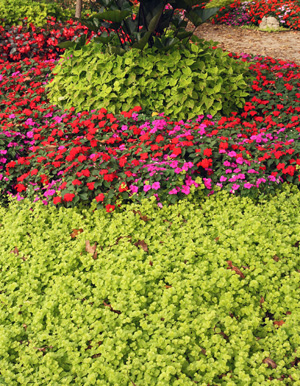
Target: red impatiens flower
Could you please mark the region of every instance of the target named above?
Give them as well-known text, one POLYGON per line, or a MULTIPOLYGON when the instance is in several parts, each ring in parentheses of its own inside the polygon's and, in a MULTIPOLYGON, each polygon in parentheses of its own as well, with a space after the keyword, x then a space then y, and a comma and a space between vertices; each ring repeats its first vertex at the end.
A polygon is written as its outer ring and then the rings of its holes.
POLYGON ((26 187, 22 184, 17 184, 15 187, 16 189, 19 193, 26 190, 26 187))
POLYGON ((44 174, 43 173, 40 177, 42 185, 43 184, 48 184, 49 182, 48 177, 44 174))
POLYGON ((60 197, 54 197, 53 200, 54 205, 56 205, 62 201, 62 198, 60 197))
POLYGON ((123 192, 128 190, 128 188, 126 184, 126 183, 123 182, 119 187, 119 192, 123 192))
POLYGON ((75 195, 76 194, 70 193, 66 193, 64 196, 64 201, 70 202, 74 199, 75 195))
POLYGON ((212 149, 205 149, 203 153, 205 155, 203 156, 210 157, 212 154, 212 149))
POLYGON ((103 202, 104 201, 105 195, 102 193, 101 193, 95 197, 95 200, 98 202, 103 202))
POLYGON ((94 188, 95 182, 90 182, 86 184, 88 185, 87 186, 89 190, 94 190, 94 188))
POLYGON ((82 182, 77 179, 73 180, 75 181, 72 181, 72 185, 74 185, 74 186, 78 185, 78 186, 82 184, 82 182))
POLYGON ((63 182, 61 186, 60 187, 61 190, 65 189, 67 185, 67 182, 63 182))
POLYGON ((107 206, 106 204, 106 212, 111 212, 115 210, 115 205, 112 205, 108 204, 107 206))

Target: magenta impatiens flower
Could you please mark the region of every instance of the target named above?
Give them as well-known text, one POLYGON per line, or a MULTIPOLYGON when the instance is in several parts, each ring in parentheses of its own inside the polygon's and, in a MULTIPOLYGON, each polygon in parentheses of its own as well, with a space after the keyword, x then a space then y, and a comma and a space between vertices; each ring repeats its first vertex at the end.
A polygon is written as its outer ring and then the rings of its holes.
POLYGON ((183 185, 181 190, 182 192, 183 193, 187 195, 190 193, 190 187, 185 185, 183 185))
POLYGON ((170 195, 173 195, 177 194, 177 190, 178 189, 174 188, 170 191, 169 192, 170 195))
POLYGON ((158 182, 156 182, 152 184, 152 189, 157 190, 160 188, 160 183, 158 182))

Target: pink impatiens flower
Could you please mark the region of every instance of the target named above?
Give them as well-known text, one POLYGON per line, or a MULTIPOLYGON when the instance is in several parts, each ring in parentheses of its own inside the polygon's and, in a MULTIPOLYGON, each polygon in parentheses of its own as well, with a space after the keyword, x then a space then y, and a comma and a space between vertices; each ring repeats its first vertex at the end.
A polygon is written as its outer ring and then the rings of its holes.
POLYGON ((182 190, 181 189, 182 193, 183 193, 187 195, 190 193, 190 187, 185 185, 183 185, 182 190))
POLYGON ((236 156, 236 152, 234 151, 232 151, 228 153, 228 156, 231 157, 235 157, 236 156))
POLYGON ((130 185, 130 189, 132 193, 137 193, 138 191, 138 186, 132 185, 130 185))
POLYGON ((160 188, 160 183, 158 182, 156 182, 152 184, 152 189, 157 190, 160 188))
POLYGON ((234 191, 239 189, 240 185, 236 184, 233 184, 232 189, 233 191, 234 189, 234 191))

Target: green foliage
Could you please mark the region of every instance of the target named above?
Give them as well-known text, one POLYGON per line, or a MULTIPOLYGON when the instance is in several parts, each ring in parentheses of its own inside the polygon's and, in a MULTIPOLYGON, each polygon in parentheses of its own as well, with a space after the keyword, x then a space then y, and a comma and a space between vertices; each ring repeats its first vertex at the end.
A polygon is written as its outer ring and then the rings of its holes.
POLYGON ((100 27, 110 28, 111 33, 97 39, 114 50, 114 54, 122 55, 131 48, 137 48, 143 50, 146 45, 150 47, 157 46, 155 47, 161 50, 169 49, 180 41, 187 41, 192 32, 187 32, 185 28, 188 20, 192 22, 196 28, 218 12, 219 8, 205 9, 204 5, 209 0, 196 1, 198 0, 172 0, 167 6, 167 2, 163 0, 146 0, 135 2, 128 0, 96 0, 101 12, 87 19, 82 21, 89 28, 94 31, 98 31, 100 27), (173 31, 172 38, 168 40, 164 39, 165 33, 171 29, 173 31))
POLYGON ((249 29, 252 30, 264 32, 276 32, 274 33, 282 32, 286 32, 291 31, 289 30, 291 29, 280 26, 276 29, 273 29, 269 27, 263 28, 265 29, 260 29, 259 26, 251 25, 247 24, 249 25, 244 25, 236 27, 235 28, 249 29))
POLYGON ((113 113, 127 110, 136 105, 142 106, 145 111, 165 112, 166 116, 170 116, 179 119, 193 118, 200 114, 207 113, 214 115, 219 111, 227 114, 244 104, 250 78, 247 64, 233 59, 220 49, 209 48, 210 42, 201 41, 199 45, 188 44, 186 49, 178 49, 177 45, 166 54, 157 52, 155 48, 147 48, 142 53, 136 49, 132 49, 123 56, 116 56, 112 54, 101 53, 103 46, 93 42, 78 50, 71 49, 65 52, 63 59, 54 70, 55 76, 53 81, 49 85, 51 102, 63 108, 75 107, 79 111, 96 109, 103 106, 113 113))
POLYGON ((4 20, 0 24, 9 25, 18 25, 22 24, 21 20, 22 20, 26 17, 28 18, 27 23, 33 23, 36 27, 41 27, 46 24, 47 17, 54 17, 58 20, 63 20, 68 18, 72 15, 70 11, 61 8, 61 6, 54 3, 48 3, 38 2, 31 0, 0 0, 0 20, 4 20))
POLYGON ((230 4, 234 3, 234 0, 212 0, 208 3, 207 3, 205 8, 208 9, 217 7, 218 8, 229 6, 230 4))
POLYGON ((257 205, 248 199, 219 194, 199 203, 184 201, 174 206, 157 209, 154 200, 144 202, 142 206, 132 206, 122 213, 109 214, 103 211, 55 208, 26 202, 12 203, 9 210, 0 208, 0 260, 1 270, 0 293, 0 341, 1 385, 17 386, 30 384, 41 386, 67 385, 104 386, 167 386, 222 385, 257 386, 298 384, 300 377, 298 362, 300 339, 299 245, 300 223, 300 193, 289 194, 285 191, 273 198, 257 205))

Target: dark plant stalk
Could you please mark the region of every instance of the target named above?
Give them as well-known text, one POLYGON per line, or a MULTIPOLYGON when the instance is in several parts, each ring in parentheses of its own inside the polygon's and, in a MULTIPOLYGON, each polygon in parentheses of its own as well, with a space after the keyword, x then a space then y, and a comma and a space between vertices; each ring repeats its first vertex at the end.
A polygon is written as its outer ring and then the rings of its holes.
MULTIPOLYGON (((126 20, 123 20, 123 25, 124 23, 123 29, 124 27, 125 35, 126 33, 129 38, 130 36, 130 30, 126 22, 126 20)), ((117 0, 114 1, 114 2, 119 9, 120 10, 122 10, 122 7, 120 7, 117 1, 117 0)))

